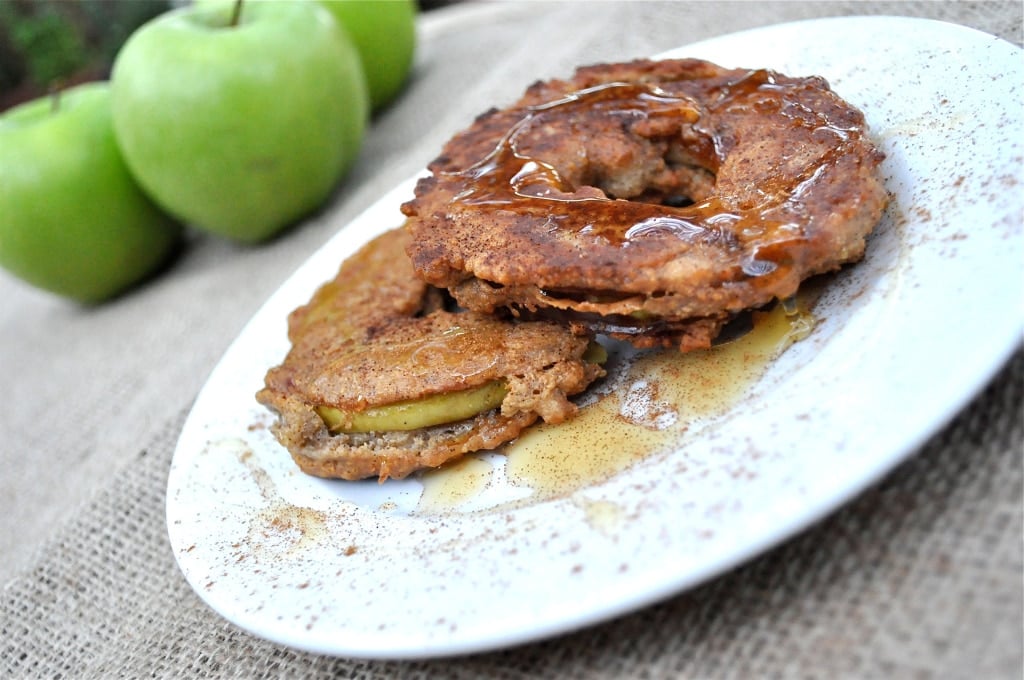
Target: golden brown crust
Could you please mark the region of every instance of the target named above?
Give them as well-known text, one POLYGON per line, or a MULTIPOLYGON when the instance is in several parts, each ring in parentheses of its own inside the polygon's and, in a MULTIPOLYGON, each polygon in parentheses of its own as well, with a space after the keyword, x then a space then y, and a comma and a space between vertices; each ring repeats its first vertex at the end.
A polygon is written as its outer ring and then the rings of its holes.
POLYGON ((539 417, 556 424, 574 415, 577 407, 568 399, 604 372, 599 367, 582 359, 590 340, 549 322, 514 322, 472 312, 446 311, 440 303, 441 292, 416 279, 405 252, 410 236, 405 229, 395 229, 375 239, 342 264, 335 278, 321 286, 308 303, 289 316, 289 335, 292 345, 282 364, 269 370, 256 400, 280 414, 272 431, 305 471, 356 480, 367 476, 402 477, 422 467, 433 467, 469 451, 493 447, 510 440, 539 417), (461 423, 407 432, 332 435, 314 409, 323 406, 355 411, 480 387, 497 380, 504 382, 508 392, 499 412, 483 414, 461 423))
POLYGON ((595 330, 619 326, 618 335, 641 344, 700 347, 735 313, 793 295, 802 280, 863 257, 866 237, 880 218, 888 197, 876 170, 883 156, 868 139, 863 114, 836 96, 821 78, 792 78, 766 70, 726 69, 698 60, 640 61, 580 68, 572 79, 534 83, 519 101, 505 109, 488 111, 448 143, 403 209, 414 238, 408 250, 418 274, 433 285, 447 287, 466 308, 487 312, 507 306, 531 317, 537 310, 595 330), (693 204, 676 207, 667 204, 686 199, 693 204))

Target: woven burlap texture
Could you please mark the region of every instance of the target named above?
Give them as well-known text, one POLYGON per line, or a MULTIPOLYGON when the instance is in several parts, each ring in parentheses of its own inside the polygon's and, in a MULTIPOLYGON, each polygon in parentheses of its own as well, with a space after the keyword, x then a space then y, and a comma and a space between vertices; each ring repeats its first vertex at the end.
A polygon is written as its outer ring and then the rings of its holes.
MULTIPOLYGON (((1020 678, 1024 661, 1022 472, 1024 355, 1019 353, 985 392, 906 463, 833 516, 782 546, 713 582, 625 617, 566 636, 505 651, 449 660, 398 663, 347 660, 305 654, 255 638, 217 616, 198 599, 177 569, 167 540, 164 511, 167 468, 191 398, 219 354, 262 299, 318 246, 380 194, 422 167, 448 136, 489 105, 506 101, 525 86, 524 71, 542 77, 567 74, 575 64, 645 55, 743 28, 818 16, 873 13, 924 16, 965 24, 1022 44, 1019 2, 608 3, 499 7, 497 13, 455 11, 432 21, 423 36, 417 73, 404 102, 376 120, 357 168, 338 195, 336 205, 269 248, 239 252, 210 241, 195 248, 173 274, 176 281, 116 307, 75 318, 78 329, 111 335, 112 349, 95 347, 88 367, 66 359, 59 364, 63 379, 47 389, 77 395, 75 417, 21 438, 35 447, 10 457, 24 463, 7 478, 12 488, 31 489, 40 451, 80 451, 91 460, 88 480, 65 479, 67 493, 83 499, 53 527, 26 507, 13 507, 33 535, 46 534, 41 549, 16 556, 20 568, 0 593, 0 677, 156 677, 535 678, 1020 678), (147 352, 118 346, 118 335, 141 323, 147 352), (133 415, 118 432, 103 434, 118 412, 133 415), (179 319, 145 313, 176 301, 179 319)), ((25 328, 52 328, 53 310, 16 300, 25 328)), ((67 353, 67 339, 26 332, 25 340, 56 356, 67 353)), ((4 373, 19 384, 34 368, 13 353, 4 373)), ((11 410, 40 408, 30 399, 8 403, 11 410)), ((18 545, 15 533, 3 545, 18 545)))
POLYGON ((177 572, 164 530, 164 484, 180 420, 175 421, 44 550, 37 567, 8 585, 0 600, 0 677, 166 677, 527 678, 559 676, 577 678, 721 677, 752 678, 1012 678, 1020 676, 1022 613, 1022 442, 1024 438, 1024 353, 1020 353, 989 389, 915 457, 824 523, 761 558, 698 589, 632 615, 560 638, 505 651, 451 660, 404 662, 351 661, 300 653, 252 637, 220 618, 199 601, 177 572))

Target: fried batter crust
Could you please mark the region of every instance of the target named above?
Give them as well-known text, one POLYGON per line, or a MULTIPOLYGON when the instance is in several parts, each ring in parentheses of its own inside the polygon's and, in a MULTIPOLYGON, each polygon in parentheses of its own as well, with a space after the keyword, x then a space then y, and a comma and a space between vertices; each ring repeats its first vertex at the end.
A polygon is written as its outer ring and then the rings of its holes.
POLYGON ((446 311, 440 304, 440 292, 415 278, 405 250, 411 236, 398 228, 376 238, 343 263, 336 277, 319 288, 310 301, 289 315, 289 336, 292 346, 282 364, 269 370, 257 400, 280 414, 272 430, 303 470, 314 474, 348 479, 402 477, 424 467, 434 467, 470 451, 491 448, 510 440, 539 417, 554 424, 572 416, 577 409, 568 397, 581 391, 604 371, 582 358, 590 341, 549 322, 513 322, 478 313, 446 311), (353 411, 478 387, 495 380, 503 380, 509 389, 499 412, 485 413, 467 421, 409 432, 330 434, 314 408, 322 405, 353 411))
POLYGON ((803 279, 862 258, 867 238, 883 212, 888 198, 877 169, 884 155, 869 141, 863 113, 836 96, 821 77, 793 78, 766 70, 727 69, 699 60, 642 61, 581 67, 571 79, 536 82, 512 107, 487 111, 446 145, 403 208, 413 239, 408 250, 418 274, 431 284, 448 288, 462 306, 485 313, 506 306, 529 318, 542 315, 649 346, 706 347, 735 313, 793 295, 803 279))

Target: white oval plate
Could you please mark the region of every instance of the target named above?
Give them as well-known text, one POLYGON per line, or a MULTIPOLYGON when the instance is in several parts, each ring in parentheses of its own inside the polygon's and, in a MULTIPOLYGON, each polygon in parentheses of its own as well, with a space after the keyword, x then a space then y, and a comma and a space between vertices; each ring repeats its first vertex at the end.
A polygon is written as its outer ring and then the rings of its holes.
POLYGON ((499 510, 417 513, 418 481, 351 483, 317 480, 300 473, 265 429, 270 417, 253 399, 267 369, 286 352, 285 316, 335 273, 339 263, 372 236, 401 223, 398 205, 412 194, 413 179, 397 187, 325 245, 256 314, 216 367, 183 428, 168 478, 167 523, 174 554, 188 582, 216 612, 258 636, 305 650, 352 657, 407 658, 458 654, 507 646, 592 624, 678 593, 749 559, 822 518, 912 454, 986 384, 1020 343, 1023 317, 1021 289, 1024 139, 1021 50, 1001 40, 957 25, 907 18, 869 17, 818 20, 768 27, 709 40, 661 56, 693 56, 736 67, 769 67, 791 75, 823 75, 842 96, 862 109, 886 154, 883 170, 894 200, 870 245, 866 260, 837 276, 815 309, 822 321, 810 337, 787 350, 724 417, 607 480, 560 497, 499 510), (599 522, 588 509, 600 506, 612 512, 599 522))

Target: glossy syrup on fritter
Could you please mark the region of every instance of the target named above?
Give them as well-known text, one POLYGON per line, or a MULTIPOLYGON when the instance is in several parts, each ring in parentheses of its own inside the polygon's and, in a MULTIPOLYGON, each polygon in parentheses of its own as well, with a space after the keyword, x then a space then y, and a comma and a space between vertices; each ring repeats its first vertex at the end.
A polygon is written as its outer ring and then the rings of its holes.
POLYGON ((779 227, 767 213, 780 202, 799 201, 824 168, 843 154, 848 139, 857 135, 856 127, 808 109, 797 101, 797 92, 822 86, 817 77, 778 82, 774 71, 759 69, 697 83, 663 83, 666 89, 650 83, 611 82, 573 92, 555 100, 526 108, 489 155, 459 173, 466 188, 454 198, 453 204, 500 210, 513 206, 520 211, 537 211, 551 216, 551 224, 562 230, 593 234, 624 247, 637 240, 657 235, 693 242, 724 239, 735 235, 750 238, 779 227), (635 121, 670 116, 692 130, 685 144, 688 155, 706 170, 715 174, 728 154, 731 142, 719 138, 716 131, 703 127, 702 115, 744 115, 773 113, 790 128, 813 129, 816 136, 833 136, 835 146, 797 176, 769 172, 760 178, 762 205, 739 208, 719 197, 696 201, 683 207, 633 200, 617 200, 591 187, 574 187, 553 164, 522 149, 522 140, 530 137, 531 130, 562 125, 568 135, 586 120, 574 121, 574 116, 583 111, 635 121), (578 203, 601 204, 581 212, 578 203))

